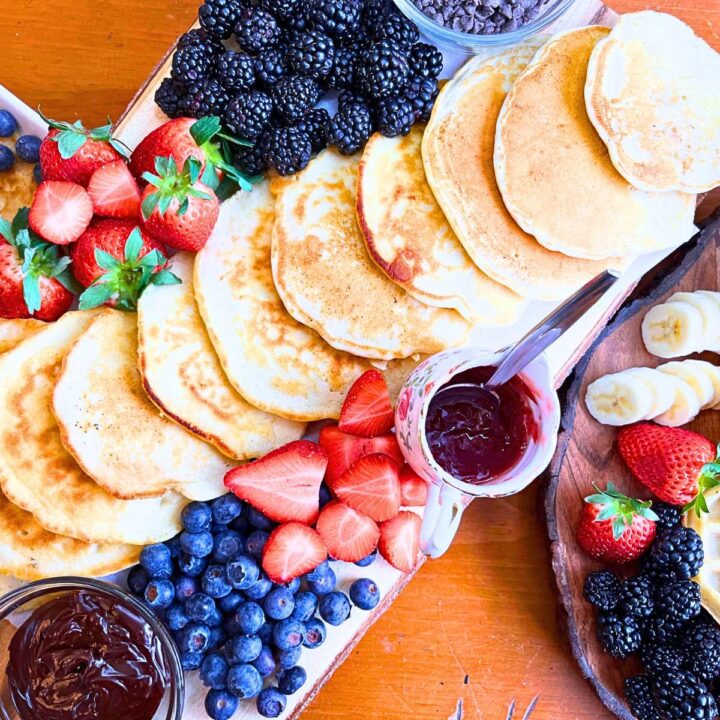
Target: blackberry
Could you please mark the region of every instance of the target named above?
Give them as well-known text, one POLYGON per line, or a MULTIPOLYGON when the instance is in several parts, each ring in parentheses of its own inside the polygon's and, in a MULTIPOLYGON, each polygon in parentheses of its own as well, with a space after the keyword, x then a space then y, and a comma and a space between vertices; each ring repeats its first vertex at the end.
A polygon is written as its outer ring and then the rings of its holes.
POLYGON ((419 32, 416 26, 410 20, 400 13, 389 13, 384 16, 381 22, 374 25, 371 29, 371 35, 376 41, 391 40, 395 42, 407 52, 413 44, 417 43, 419 39, 419 32))
POLYGON ((217 68, 217 76, 221 83, 230 91, 234 93, 245 90, 251 89, 255 83, 255 60, 249 56, 243 53, 228 50, 218 59, 217 68))
POLYGON ((320 29, 327 34, 336 39, 346 38, 354 34, 360 25, 362 6, 361 0, 312 0, 309 16, 315 27, 320 29))
POLYGON ((624 581, 621 585, 618 600, 618 606, 620 610, 626 614, 638 617, 648 617, 652 615, 654 606, 653 591, 653 584, 650 578, 641 575, 641 576, 630 578, 624 581))
POLYGON ((319 85, 311 78, 300 76, 291 76, 280 79, 272 88, 271 93, 276 112, 286 123, 292 123, 297 121, 314 107, 315 103, 319 100, 321 93, 319 85))
POLYGON ((302 0, 260 0, 260 6, 274 14, 280 21, 287 21, 292 19, 298 12, 302 4, 302 0))
POLYGON ((228 128, 235 136, 248 140, 255 140, 269 126, 273 107, 271 98, 264 92, 257 90, 239 93, 229 104, 225 116, 225 123, 228 128))
POLYGON ((642 625, 642 634, 645 643, 652 645, 661 645, 670 646, 675 644, 678 641, 685 623, 658 616, 646 619, 642 625))
POLYGON ((656 523, 657 530, 668 530, 680 525, 682 517, 681 508, 663 502, 658 501, 653 502, 652 509, 660 519, 656 523))
POLYGON ((225 47, 219 38, 202 29, 194 29, 182 35, 177 42, 177 49, 190 46, 197 46, 206 48, 207 51, 217 57, 225 51, 225 47))
POLYGON ((583 593, 585 598, 590 604, 603 611, 610 611, 615 609, 619 601, 620 581, 615 574, 607 570, 602 570, 591 573, 585 580, 583 593))
POLYGON ((652 554, 648 553, 640 559, 640 568, 641 574, 650 578, 654 585, 658 585, 678 579, 673 569, 662 567, 653 559, 652 554))
POLYGON ((328 138, 329 142, 337 147, 342 155, 352 155, 364 147, 373 130, 372 114, 367 104, 363 102, 346 101, 339 109, 329 124, 328 138))
POLYGON ((275 17, 267 11, 258 7, 248 7, 242 9, 234 29, 235 37, 239 46, 248 53, 258 53, 279 43, 282 33, 275 17))
POLYGON ((401 96, 387 98, 379 101, 376 107, 376 114, 378 129, 384 136, 392 138, 400 135, 404 136, 409 133, 415 120, 415 112, 412 103, 406 98, 401 96))
POLYGON ((680 643, 687 657, 686 667, 701 679, 708 682, 720 676, 720 628, 705 622, 692 623, 684 633, 680 643))
POLYGON ((316 29, 294 34, 289 43, 286 55, 287 63, 293 72, 319 80, 327 76, 333 66, 335 50, 332 38, 316 29))
POLYGON ((160 85, 155 94, 155 102, 160 109, 170 118, 175 118, 183 116, 186 110, 186 97, 187 91, 184 85, 178 81, 171 78, 165 78, 160 85))
POLYGON ((716 702, 706 685, 692 673, 685 671, 671 671, 653 681, 653 692, 656 706, 664 720, 714 720, 718 714, 716 702))
POLYGON ((416 119, 426 123, 429 120, 439 91, 438 86, 437 79, 425 79, 418 76, 410 79, 405 89, 404 93, 413 105, 416 119))
POLYGON ((234 154, 234 160, 236 165, 243 174, 249 177, 259 176, 267 172, 268 166, 264 158, 263 141, 264 143, 264 135, 261 136, 253 147, 240 147, 234 154))
POLYGON ((367 107, 368 111, 372 113, 372 109, 368 101, 364 97, 364 96, 352 90, 348 89, 340 92, 337 99, 338 109, 342 109, 347 105, 353 103, 359 103, 364 105, 367 107))
POLYGON ((692 581, 682 580, 662 585, 657 589, 655 602, 657 615, 666 617, 673 621, 686 622, 697 616, 701 612, 700 589, 698 584, 692 581))
POLYGON ((390 40, 383 40, 370 49, 357 69, 357 78, 359 89, 365 94, 375 99, 379 99, 398 94, 403 88, 408 78, 409 72, 409 65, 404 52, 398 44, 390 40))
POLYGON ((269 88, 276 84, 279 80, 287 75, 287 66, 284 49, 278 48, 271 48, 255 56, 255 71, 257 79, 262 85, 269 88))
POLYGON ((192 44, 177 48, 173 57, 171 74, 174 79, 188 85, 206 80, 212 73, 215 67, 217 57, 212 47, 205 44, 192 44))
POLYGON ((699 535, 693 529, 678 526, 668 530, 664 531, 658 535, 650 551, 652 559, 660 569, 671 573, 679 579, 689 579, 697 575, 704 561, 704 554, 702 541, 699 535))
POLYGON ((669 646, 659 645, 646 645, 641 650, 641 659, 646 672, 653 677, 658 677, 670 671, 680 669, 685 660, 685 656, 683 652, 677 648, 669 646))
POLYGON ((624 683, 625 695, 632 713, 639 720, 663 720, 655 706, 652 687, 650 679, 644 675, 637 675, 625 679, 624 683))
POLYGON ((311 142, 309 136, 294 127, 272 129, 267 135, 263 143, 265 159, 269 166, 274 168, 280 175, 285 176, 297 173, 308 165, 311 155, 311 142))
POLYGON ((187 97, 184 104, 184 108, 189 117, 200 118, 210 115, 223 116, 230 101, 230 95, 217 79, 211 78, 202 82, 196 83, 189 88, 187 97))
POLYGON ((309 112, 293 126, 309 136, 313 153, 317 153, 324 149, 327 145, 328 126, 330 121, 329 113, 323 108, 319 108, 309 112))
POLYGON ((601 613, 598 617, 597 634, 605 650, 614 657, 623 659, 628 657, 639 650, 641 643, 640 627, 637 619, 631 616, 623 617, 613 613, 601 613))
MULTIPOLYGON (((312 0, 300 0, 295 10, 289 17, 283 18, 284 25, 290 32, 302 32, 308 30, 313 29, 314 24, 311 18, 312 6, 312 0)), ((274 2, 274 0, 269 0, 269 2, 274 2)))
POLYGON ((326 78, 326 81, 329 87, 339 90, 348 89, 353 87, 355 83, 356 69, 358 54, 354 47, 342 47, 335 50, 335 58, 333 66, 326 78))
POLYGON ((203 5, 199 8, 198 16, 201 27, 209 33, 221 39, 228 39, 231 35, 240 13, 242 6, 238 0, 204 0, 203 5))
POLYGON ((427 43, 419 42, 412 46, 410 52, 409 63, 412 69, 413 75, 428 79, 433 79, 438 78, 443 68, 443 57, 441 52, 435 47, 427 43))
POLYGON ((361 27, 371 33, 375 33, 380 24, 385 20, 386 16, 395 12, 394 8, 390 6, 387 0, 365 0, 361 20, 361 27))

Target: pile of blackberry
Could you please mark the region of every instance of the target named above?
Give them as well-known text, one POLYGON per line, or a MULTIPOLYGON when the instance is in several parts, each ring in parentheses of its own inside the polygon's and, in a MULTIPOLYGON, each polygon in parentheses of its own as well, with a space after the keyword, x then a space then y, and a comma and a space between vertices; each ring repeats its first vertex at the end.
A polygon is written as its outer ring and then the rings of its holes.
POLYGON ((442 54, 433 46, 419 41, 417 27, 396 9, 390 0, 206 0, 198 12, 201 28, 182 35, 173 58, 171 77, 164 80, 155 95, 156 103, 168 117, 216 115, 222 117, 229 132, 254 146, 238 150, 235 159, 240 170, 249 175, 259 175, 272 167, 282 176, 302 171, 314 154, 331 144, 347 156, 361 150, 375 130, 389 137, 407 134, 415 122, 427 122, 438 93, 438 78, 443 66, 442 54), (334 115, 315 108, 321 99, 335 100, 334 91, 341 93, 334 115))
POLYGON ((718 694, 720 690, 720 627, 702 610, 699 586, 691 578, 697 575, 704 560, 702 541, 695 531, 680 524, 680 511, 657 502, 660 520, 657 538, 642 561, 640 574, 622 580, 610 570, 593 571, 585 580, 584 597, 598 609, 597 631, 601 644, 610 655, 623 659, 638 654, 645 672, 625 680, 626 697, 632 712, 638 720, 711 720, 720 717, 718 694))

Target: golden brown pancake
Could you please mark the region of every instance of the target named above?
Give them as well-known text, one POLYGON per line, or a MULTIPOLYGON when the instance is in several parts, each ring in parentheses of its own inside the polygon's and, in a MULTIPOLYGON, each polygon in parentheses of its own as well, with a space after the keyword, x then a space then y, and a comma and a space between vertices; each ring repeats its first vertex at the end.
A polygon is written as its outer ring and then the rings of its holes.
POLYGON ((42 321, 31 319, 4 319, 0 318, 0 354, 14 347, 27 337, 28 337, 46 325, 42 321))

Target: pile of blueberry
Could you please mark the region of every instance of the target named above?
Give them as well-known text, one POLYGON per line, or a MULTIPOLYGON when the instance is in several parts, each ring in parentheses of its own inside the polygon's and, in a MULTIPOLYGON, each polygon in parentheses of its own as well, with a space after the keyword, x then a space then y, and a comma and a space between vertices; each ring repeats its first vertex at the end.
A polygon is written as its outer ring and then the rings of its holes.
MULTIPOLYGON (((16 156, 23 162, 36 164, 34 175, 36 182, 41 182, 41 173, 39 164, 39 151, 42 139, 32 135, 22 135, 15 141, 15 152, 5 144, 0 143, 0 172, 8 172, 14 168, 16 161, 16 156)), ((0 110, 0 138, 11 138, 19 131, 19 126, 15 117, 8 110, 0 110)))
POLYGON ((164 80, 156 93, 155 102, 170 117, 216 115, 222 117, 229 132, 254 145, 237 151, 238 168, 250 176, 262 175, 270 166, 283 176, 296 173, 308 164, 312 155, 330 144, 348 156, 360 150, 376 130, 389 137, 407 134, 415 122, 428 120, 438 92, 438 78, 443 66, 442 54, 433 46, 419 41, 419 29, 387 0, 206 0, 198 13, 202 28, 181 36, 173 59, 171 77, 164 80), (316 107, 321 98, 334 99, 337 90, 337 110, 332 117, 325 108, 316 107), (235 43, 231 48, 224 43, 233 36, 235 43))
MULTIPOLYGON (((174 637, 185 671, 199 670, 202 682, 209 688, 204 706, 212 720, 227 720, 236 712, 240 701, 255 698, 258 712, 266 718, 278 717, 286 707, 286 697, 298 691, 307 680, 306 670, 299 664, 303 648, 317 649, 326 639, 326 624, 338 626, 349 618, 353 604, 361 610, 373 610, 381 599, 377 585, 371 579, 358 579, 349 587, 348 595, 336 589, 337 579, 331 564, 327 560, 306 576, 280 586, 270 581, 261 568, 262 551, 275 524, 258 511, 229 494, 208 503, 192 502, 182 511, 183 532, 171 540, 143 548, 139 564, 129 571, 127 586, 161 617, 174 637)), ((376 553, 356 563, 363 568, 373 563, 376 553)))

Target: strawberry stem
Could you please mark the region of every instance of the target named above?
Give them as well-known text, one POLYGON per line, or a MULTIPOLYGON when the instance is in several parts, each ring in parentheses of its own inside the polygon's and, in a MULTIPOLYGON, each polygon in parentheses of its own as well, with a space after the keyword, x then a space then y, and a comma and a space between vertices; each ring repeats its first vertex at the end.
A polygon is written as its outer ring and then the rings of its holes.
POLYGON ((631 527, 635 517, 639 516, 655 522, 659 519, 655 512, 651 510, 652 500, 643 501, 631 498, 621 493, 613 483, 608 483, 606 490, 602 491, 594 484, 595 494, 586 497, 585 501, 590 504, 599 505, 601 509, 594 521, 599 522, 611 520, 614 539, 619 540, 627 529, 631 527))
POLYGON ((88 139, 95 141, 108 143, 121 155, 128 159, 130 155, 130 150, 126 145, 112 136, 113 125, 109 117, 107 125, 89 130, 85 128, 80 120, 72 124, 67 122, 48 119, 39 108, 38 113, 43 120, 51 129, 55 129, 60 132, 51 139, 57 143, 61 157, 66 160, 70 159, 84 146, 88 139))
POLYGON ((716 453, 716 458, 702 467, 698 479, 698 492, 693 500, 682 508, 683 513, 694 511, 699 518, 704 513, 710 513, 705 496, 705 493, 720 486, 720 445, 717 446, 716 453))

